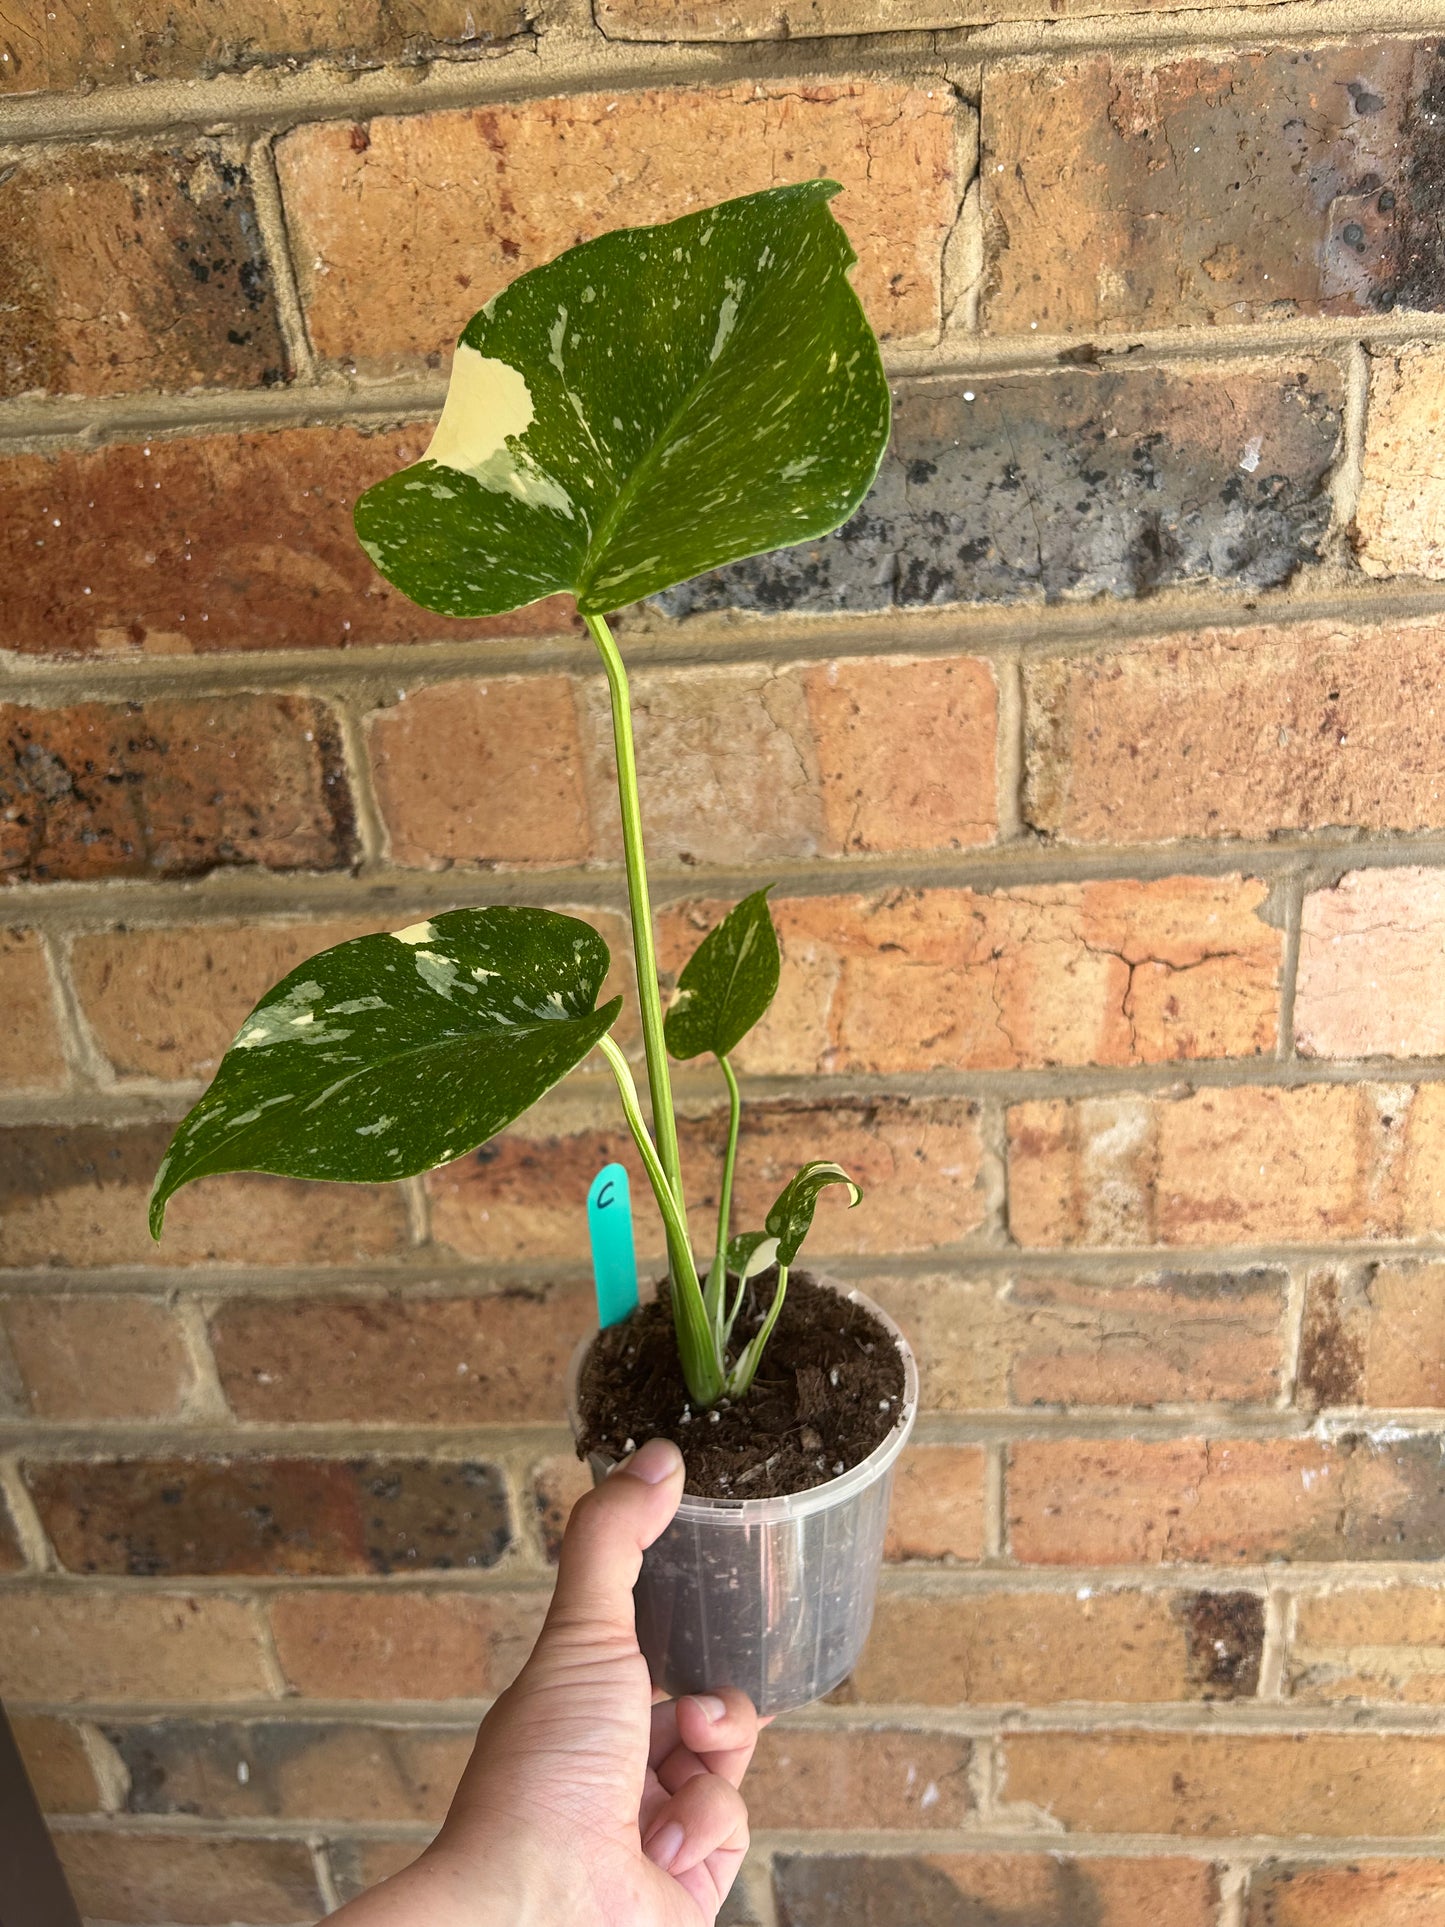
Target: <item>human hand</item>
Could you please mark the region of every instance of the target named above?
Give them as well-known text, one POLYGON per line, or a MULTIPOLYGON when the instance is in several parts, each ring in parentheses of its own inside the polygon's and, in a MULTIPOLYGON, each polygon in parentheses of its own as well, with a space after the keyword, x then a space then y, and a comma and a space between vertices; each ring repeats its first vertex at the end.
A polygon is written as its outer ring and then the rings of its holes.
POLYGON ((332 1917, 344 1927, 711 1927, 748 1848, 747 1814, 738 1788, 754 1750, 760 1723, 747 1697, 733 1690, 654 1705, 648 1669, 637 1645, 632 1594, 643 1554, 676 1512, 685 1480, 681 1455, 670 1442, 654 1439, 575 1505, 564 1539, 554 1597, 536 1646, 517 1680, 488 1713, 440 1834, 417 1862, 332 1917))

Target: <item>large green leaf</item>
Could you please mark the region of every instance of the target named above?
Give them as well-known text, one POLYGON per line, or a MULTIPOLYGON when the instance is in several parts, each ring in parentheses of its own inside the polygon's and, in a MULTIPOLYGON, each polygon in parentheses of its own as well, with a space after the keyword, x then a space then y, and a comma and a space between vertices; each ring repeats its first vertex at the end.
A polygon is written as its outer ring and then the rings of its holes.
POLYGON ((741 900, 703 940, 679 976, 677 996, 665 1018, 665 1038, 669 1052, 678 1059, 689 1059, 705 1052, 726 1057, 764 1015, 777 989, 780 972, 780 949, 766 901, 771 885, 741 900))
POLYGON ((840 1166, 831 1161, 817 1160, 802 1167, 782 1192, 765 1219, 766 1231, 778 1240, 777 1261, 780 1266, 791 1266, 811 1226, 818 1195, 829 1184, 843 1184, 849 1189, 851 1209, 861 1201, 862 1191, 840 1166))
POLYGON ((611 959, 606 944, 587 924, 552 911, 506 907, 449 912, 395 933, 366 936, 323 951, 293 971, 259 1002, 228 1049, 210 1087, 179 1127, 157 1174, 150 1207, 151 1234, 159 1238, 167 1200, 180 1186, 204 1175, 246 1169, 314 1179, 380 1181, 412 1175, 465 1153, 513 1121, 584 1056, 616 1021, 622 999, 595 1007, 611 959))
POLYGON ((602 614, 724 563, 830 532, 853 512, 871 484, 887 440, 891 404, 876 340, 845 274, 857 257, 826 205, 839 184, 819 179, 743 197, 660 226, 612 231, 517 279, 474 316, 460 338, 442 418, 424 458, 365 492, 355 510, 359 538, 381 573, 419 605, 458 618, 502 612, 557 591, 572 590, 583 613, 602 614))

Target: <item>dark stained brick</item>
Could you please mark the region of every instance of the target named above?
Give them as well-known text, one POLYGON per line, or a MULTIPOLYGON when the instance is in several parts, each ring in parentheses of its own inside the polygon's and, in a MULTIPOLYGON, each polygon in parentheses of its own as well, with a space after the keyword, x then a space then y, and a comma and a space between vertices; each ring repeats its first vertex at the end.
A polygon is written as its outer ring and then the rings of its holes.
POLYGON ((235 1573, 303 1575, 428 1570, 491 1566, 511 1539, 501 1473, 485 1463, 376 1458, 353 1460, 277 1459, 60 1461, 31 1463, 24 1469, 27 1484, 63 1565, 70 1571, 156 1576, 235 1573))
POLYGON ((4 173, 0 198, 0 394, 47 393, 105 394, 150 389, 271 385, 287 378, 286 355, 245 167, 239 157, 211 140, 157 149, 106 146, 47 149, 4 173))
POLYGON ((1315 553, 1330 519, 1327 480, 1339 432, 1340 376, 1333 363, 1310 358, 1279 369, 1088 371, 957 379, 905 390, 898 398, 892 444, 874 489, 860 511, 833 537, 728 566, 656 598, 671 615, 718 609, 828 611, 1096 596, 1137 597, 1168 584, 1208 580, 1254 588, 1282 583, 1315 553))
POLYGON ((1254 1593, 1202 1591, 1181 1596, 1176 1609, 1186 1628, 1189 1668, 1205 1699, 1253 1698, 1257 1691, 1264 1641, 1264 1600, 1254 1593))

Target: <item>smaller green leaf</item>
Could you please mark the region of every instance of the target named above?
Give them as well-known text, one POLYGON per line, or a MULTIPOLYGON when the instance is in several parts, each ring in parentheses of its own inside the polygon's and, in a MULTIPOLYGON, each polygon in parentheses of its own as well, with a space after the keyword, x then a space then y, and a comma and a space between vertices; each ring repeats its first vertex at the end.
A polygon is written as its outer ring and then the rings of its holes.
POLYGON ((666 1047, 677 1059, 689 1059, 708 1051, 725 1058, 762 1017, 776 992, 780 973, 779 945, 767 904, 770 885, 740 901, 703 940, 679 976, 678 993, 665 1019, 666 1047))
POLYGON ((839 1165, 831 1161, 817 1160, 803 1166, 785 1188, 767 1215, 765 1222, 767 1232, 778 1239, 777 1261, 780 1266, 791 1266, 810 1229, 818 1196, 827 1185, 844 1184, 850 1192, 850 1208, 856 1207, 862 1196, 861 1190, 839 1165))
POLYGON ((227 1051, 209 1088, 178 1128, 157 1174, 150 1207, 151 1234, 159 1239, 167 1200, 181 1185, 214 1172, 257 1171, 331 1181, 372 1182, 414 1175, 470 1151, 513 1121, 585 1056, 616 1021, 622 999, 595 1007, 611 959, 606 944, 588 925, 553 911, 506 907, 450 912, 392 934, 369 935, 325 950, 298 967, 262 998, 227 1051))
POLYGON ((776 1261, 778 1240, 767 1231, 740 1234, 732 1239, 727 1248, 727 1268, 743 1285, 766 1270, 776 1261))

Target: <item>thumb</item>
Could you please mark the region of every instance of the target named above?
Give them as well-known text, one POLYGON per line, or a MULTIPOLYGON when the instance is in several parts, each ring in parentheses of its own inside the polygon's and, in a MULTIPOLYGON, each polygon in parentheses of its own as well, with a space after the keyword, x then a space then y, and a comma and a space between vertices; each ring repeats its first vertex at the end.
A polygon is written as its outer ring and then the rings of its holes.
POLYGON ((674 1443, 658 1438, 647 1442, 574 1507, 564 1537, 553 1598, 535 1656, 540 1659, 552 1639, 585 1630, 590 1640, 609 1643, 614 1639, 636 1650, 633 1590, 641 1570, 643 1552, 660 1536, 680 1504, 685 1476, 683 1457, 674 1443))

